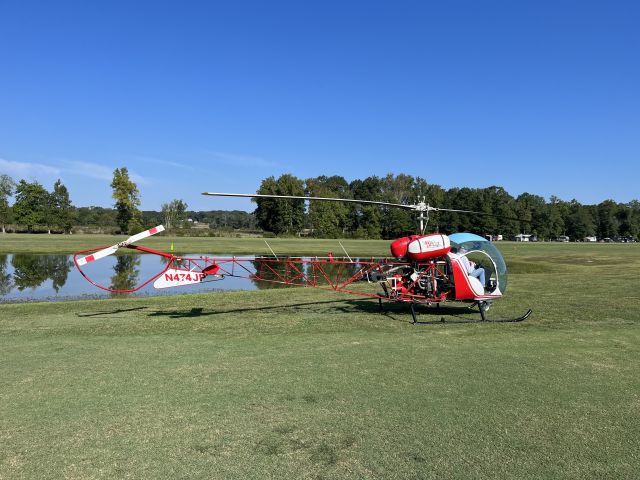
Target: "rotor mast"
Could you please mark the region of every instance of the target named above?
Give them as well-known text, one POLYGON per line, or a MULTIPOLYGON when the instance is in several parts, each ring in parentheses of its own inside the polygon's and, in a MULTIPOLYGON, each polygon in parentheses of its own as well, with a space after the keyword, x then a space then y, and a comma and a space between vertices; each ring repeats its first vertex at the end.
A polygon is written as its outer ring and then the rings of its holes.
POLYGON ((419 212, 418 221, 419 219, 419 229, 420 235, 424 235, 426 227, 428 223, 429 215, 429 211, 433 208, 425 203, 425 197, 423 196, 421 201, 414 205, 414 210, 419 212))

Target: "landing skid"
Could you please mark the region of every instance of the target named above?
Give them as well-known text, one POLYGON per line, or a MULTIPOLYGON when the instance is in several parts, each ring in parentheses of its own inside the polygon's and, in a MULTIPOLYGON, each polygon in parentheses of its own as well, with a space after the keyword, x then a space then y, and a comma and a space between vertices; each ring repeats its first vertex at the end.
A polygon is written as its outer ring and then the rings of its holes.
MULTIPOLYGON (((532 309, 528 309, 524 314, 518 317, 509 319, 487 319, 486 313, 489 308, 487 302, 478 302, 481 318, 480 320, 465 320, 450 322, 449 323, 477 323, 482 322, 505 323, 514 323, 526 320, 532 313, 532 309)), ((423 324, 446 323, 447 322, 443 316, 439 321, 419 321, 415 308, 416 303, 410 303, 410 309, 412 317, 412 324, 423 324)))

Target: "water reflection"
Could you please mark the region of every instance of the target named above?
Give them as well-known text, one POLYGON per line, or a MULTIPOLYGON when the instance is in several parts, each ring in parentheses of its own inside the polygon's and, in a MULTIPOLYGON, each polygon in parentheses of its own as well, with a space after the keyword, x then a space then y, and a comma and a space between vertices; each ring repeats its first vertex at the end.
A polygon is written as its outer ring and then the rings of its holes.
POLYGON ((0 255, 0 296, 6 295, 12 290, 13 286, 12 276, 7 270, 8 255, 0 255))
POLYGON ((282 280, 292 273, 286 264, 267 261, 256 260, 251 262, 256 273, 259 277, 268 281, 264 281, 252 279, 251 281, 256 288, 262 290, 266 290, 284 287, 283 283, 274 283, 282 280))
MULTIPOLYGON (((334 283, 337 278, 344 282, 358 270, 358 266, 338 263, 322 263, 322 272, 305 258, 307 262, 292 264, 265 262, 249 257, 232 257, 246 262, 235 265, 226 265, 231 269, 223 279, 211 277, 202 283, 178 288, 155 290, 151 281, 134 294, 118 294, 99 289, 90 283, 75 269, 72 255, 37 255, 17 254, 13 255, 0 255, 0 302, 38 300, 51 300, 84 297, 106 297, 126 295, 171 295, 222 290, 249 290, 283 288, 282 284, 273 282, 298 277, 297 283, 305 283, 299 279, 304 276, 313 284, 328 285, 325 275, 334 283), (272 282, 250 279, 255 272, 272 282), (237 274, 245 278, 233 277, 237 274)), ((84 266, 83 271, 96 284, 119 290, 128 290, 140 285, 156 275, 166 267, 167 258, 150 255, 123 254, 110 256, 84 266)), ((198 258, 199 254, 192 254, 188 256, 198 258)))
MULTIPOLYGON (((76 269, 73 263, 73 255, 52 255, 6 254, 0 256, 0 303, 5 302, 105 297, 135 295, 173 295, 224 290, 252 290, 257 289, 249 279, 227 277, 218 282, 210 281, 178 288, 156 290, 151 282, 135 293, 116 294, 98 288, 87 281, 76 269)), ((152 255, 123 254, 125 255, 113 255, 87 265, 82 269, 95 284, 115 289, 124 290, 133 288, 145 282, 166 268, 167 259, 152 255)))
POLYGON ((16 288, 20 291, 27 289, 34 289, 39 287, 48 280, 52 280, 52 287, 56 293, 66 284, 67 279, 72 263, 67 256, 53 255, 39 255, 17 254, 12 257, 11 264, 13 268, 13 282, 16 288))
MULTIPOLYGON (((137 255, 125 255, 116 257, 116 263, 113 268, 114 274, 111 278, 111 289, 120 290, 126 290, 133 289, 138 283, 140 262, 141 257, 137 255)), ((120 293, 113 293, 113 296, 124 295, 120 293)))
POLYGON ((258 277, 265 280, 258 280, 252 279, 252 283, 260 290, 282 288, 284 279, 295 284, 314 284, 322 287, 344 283, 359 271, 362 265, 356 263, 326 262, 315 265, 307 258, 295 258, 291 257, 287 259, 298 263, 292 264, 256 260, 251 262, 258 277))

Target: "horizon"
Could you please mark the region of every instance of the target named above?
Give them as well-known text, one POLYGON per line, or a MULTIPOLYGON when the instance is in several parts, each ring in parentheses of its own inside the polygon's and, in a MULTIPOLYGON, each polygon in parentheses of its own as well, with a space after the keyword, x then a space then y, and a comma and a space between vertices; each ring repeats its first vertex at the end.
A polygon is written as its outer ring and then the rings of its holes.
POLYGON ((638 199, 640 108, 639 4, 627 0, 605 5, 597 2, 496 2, 480 4, 469 0, 450 5, 405 1, 301 4, 291 1, 215 5, 197 1, 179 5, 143 1, 133 4, 117 1, 105 4, 6 2, 0 5, 0 19, 5 37, 18 40, 0 45, 3 73, 0 84, 0 171, 18 180, 38 181, 49 190, 58 177, 67 187, 74 205, 112 207, 110 182, 114 168, 127 167, 140 192, 141 210, 160 210, 161 204, 180 198, 194 211, 255 209, 248 199, 204 199, 200 191, 256 192, 263 178, 289 173, 303 180, 324 174, 353 179, 404 173, 447 188, 502 186, 513 198, 525 192, 593 206, 610 199, 623 204, 638 199))
MULTIPOLYGON (((239 211, 253 214, 258 205, 251 198, 237 198, 236 200, 245 201, 243 202, 249 204, 252 210, 245 210, 241 208, 216 208, 194 209, 187 204, 187 211, 197 212, 218 211, 239 211)), ((617 204, 627 204, 633 201, 640 201, 640 198, 633 199, 628 202, 620 202, 612 198, 608 198, 594 204, 578 202, 584 206, 596 206, 606 201, 613 201, 617 204)), ((93 208, 97 207, 102 208, 108 208, 113 209, 114 205, 109 205, 105 206, 101 205, 76 205, 72 205, 77 208, 93 208)), ((556 195, 550 195, 556 197, 561 201, 568 202, 577 201, 577 199, 569 199, 561 198, 556 195)), ((162 208, 154 209, 148 209, 140 207, 140 211, 149 211, 160 212, 162 208)), ((488 188, 490 187, 454 187, 451 189, 470 188, 477 189, 488 188)), ((547 204, 550 202, 550 198, 546 198, 538 195, 544 199, 547 204)), ((537 195, 535 192, 522 192, 533 195, 537 195)), ((507 191, 507 193, 515 199, 518 198, 507 191)), ((216 197, 215 198, 223 199, 227 197, 216 197)), ((357 179, 350 180, 352 181, 347 180, 349 184, 350 182, 357 179)), ((304 200, 305 202, 309 202, 309 200, 304 200)), ((304 181, 306 179, 300 179, 304 181)), ((447 192, 449 189, 445 189, 447 192)))

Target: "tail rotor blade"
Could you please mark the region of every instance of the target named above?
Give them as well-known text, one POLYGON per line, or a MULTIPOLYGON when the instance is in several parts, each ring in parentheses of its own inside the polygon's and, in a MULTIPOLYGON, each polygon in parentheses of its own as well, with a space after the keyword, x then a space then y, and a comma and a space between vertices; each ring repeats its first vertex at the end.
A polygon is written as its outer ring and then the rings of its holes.
POLYGON ((114 245, 98 251, 94 253, 78 259, 76 263, 80 266, 83 266, 89 263, 115 253, 119 249, 118 245, 114 245))
POLYGON ((157 233, 164 231, 165 229, 163 225, 159 225, 155 227, 145 231, 141 232, 130 237, 126 240, 118 244, 118 246, 126 246, 148 237, 157 233))
POLYGON ((121 247, 125 247, 133 243, 165 230, 164 225, 160 225, 145 231, 141 232, 130 237, 124 241, 112 246, 108 247, 86 256, 78 259, 76 263, 80 266, 83 266, 89 263, 113 254, 121 247))

